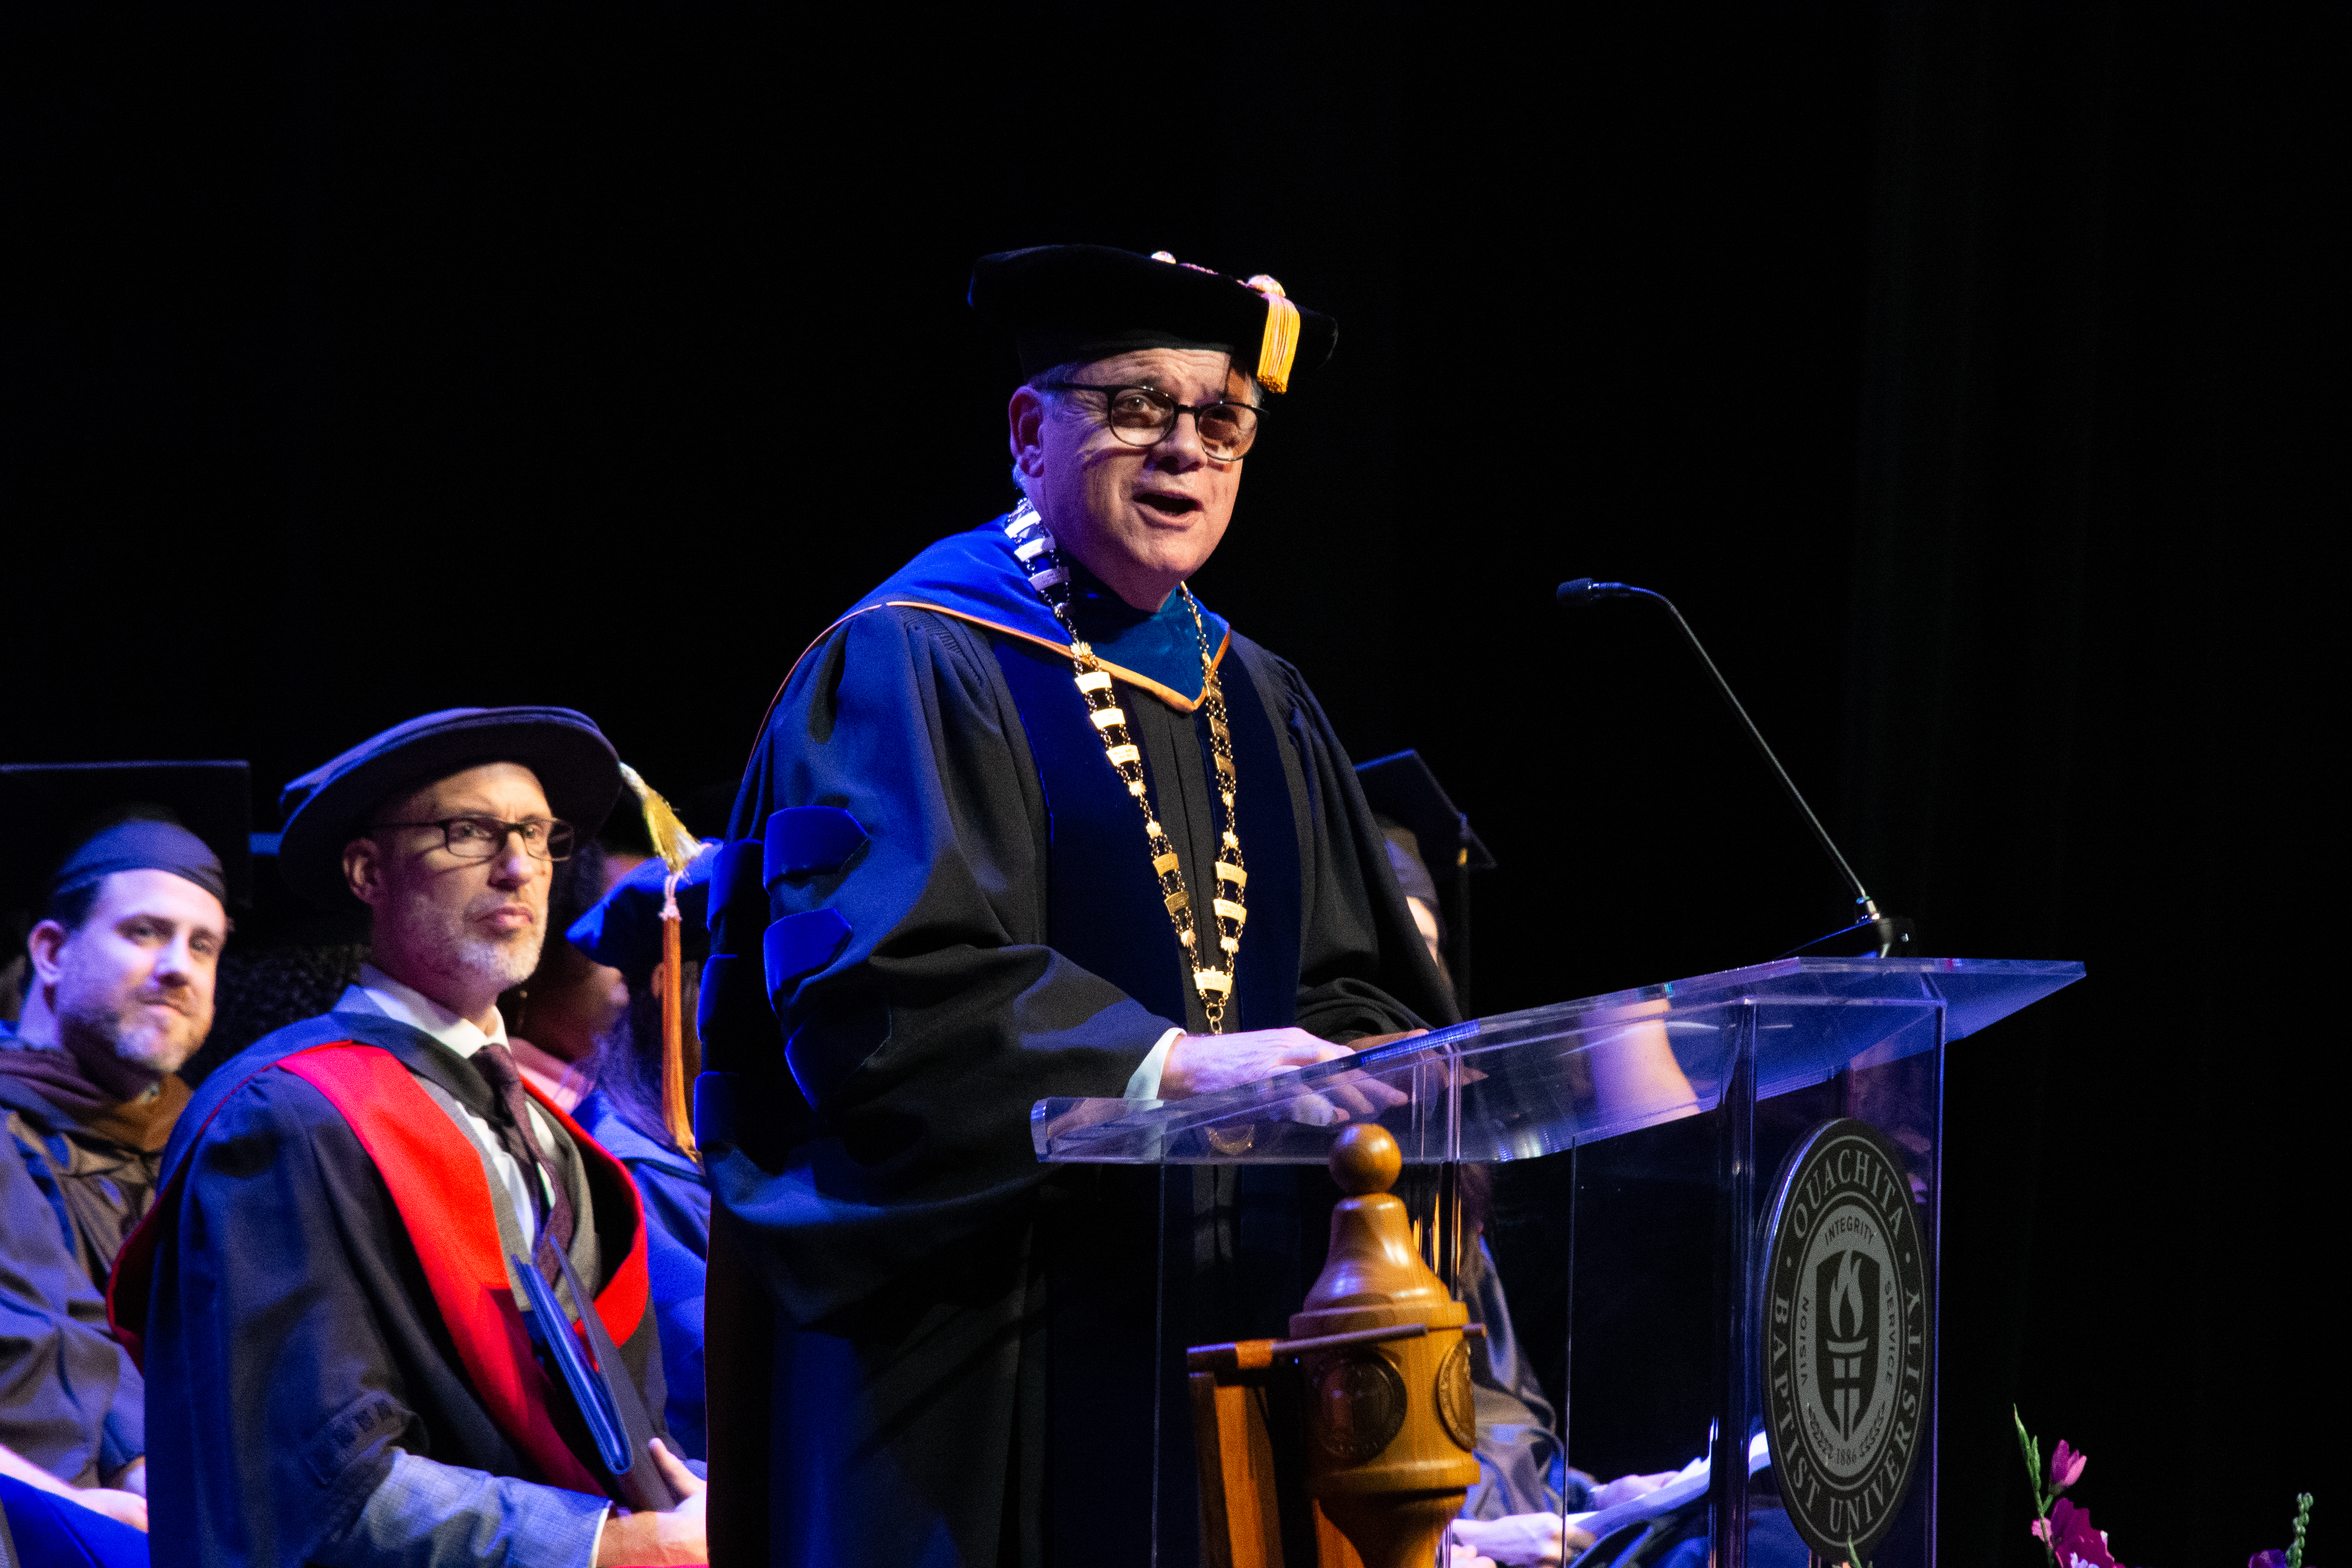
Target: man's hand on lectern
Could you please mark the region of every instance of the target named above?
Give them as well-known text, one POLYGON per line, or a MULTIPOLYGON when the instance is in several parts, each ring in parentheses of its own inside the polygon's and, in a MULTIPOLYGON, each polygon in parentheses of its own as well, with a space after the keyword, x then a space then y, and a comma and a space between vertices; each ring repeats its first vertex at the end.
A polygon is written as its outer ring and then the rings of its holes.
MULTIPOLYGON (((1160 1092, 1162 1100, 1177 1100, 1220 1091, 1352 1054, 1424 1031, 1413 1031, 1374 1037, 1343 1045, 1330 1043, 1295 1026, 1224 1035, 1182 1035, 1172 1044, 1163 1067, 1160 1092)), ((1349 1074, 1321 1087, 1316 1100, 1337 1112, 1333 1120, 1369 1115, 1405 1100, 1404 1093, 1363 1075, 1349 1074)))
POLYGON ((1507 1516, 1494 1521, 1454 1520, 1451 1531, 1451 1568, 1558 1568, 1565 1553, 1572 1556, 1594 1543, 1591 1533, 1571 1525, 1563 1532, 1561 1517, 1554 1512, 1507 1516))

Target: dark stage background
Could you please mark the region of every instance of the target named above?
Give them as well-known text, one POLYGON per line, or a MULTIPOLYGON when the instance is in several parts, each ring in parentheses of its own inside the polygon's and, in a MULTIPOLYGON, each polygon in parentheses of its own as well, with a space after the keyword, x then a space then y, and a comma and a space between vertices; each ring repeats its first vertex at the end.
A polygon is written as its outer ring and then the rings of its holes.
POLYGON ((2302 963, 2335 891, 2322 863, 2320 445, 2342 445, 2334 364, 2345 258, 2321 217, 2334 39, 2278 8, 1839 4, 1503 12, 1364 5, 1262 15, 1055 5, 945 21, 902 10, 859 24, 470 11, 14 21, 4 521, 15 683, 0 756, 247 756, 271 827, 276 784, 379 727, 432 706, 538 700, 585 709, 656 784, 681 795, 732 778, 793 657, 841 607, 922 543, 1008 505, 1001 416, 1012 361, 961 305, 971 257, 1019 244, 1090 238, 1278 278, 1343 324, 1339 357, 1276 415, 1202 596, 1304 668, 1357 757, 1422 748, 1502 862, 1477 889, 1478 1004, 1491 1012, 1763 959, 1840 921, 1843 892, 1662 621, 1630 605, 1561 617, 1551 587, 1584 573, 1648 584, 1680 602, 1872 887, 1941 953, 2086 959, 2091 980, 1956 1053, 1950 1071, 1944 1512, 1948 1563, 2036 1562, 2008 1407, 2094 1456, 2081 1493, 2128 1563, 2234 1562, 2284 1539, 2294 1493, 2340 1471, 2341 1313, 2331 1307, 2340 1026, 2302 963))

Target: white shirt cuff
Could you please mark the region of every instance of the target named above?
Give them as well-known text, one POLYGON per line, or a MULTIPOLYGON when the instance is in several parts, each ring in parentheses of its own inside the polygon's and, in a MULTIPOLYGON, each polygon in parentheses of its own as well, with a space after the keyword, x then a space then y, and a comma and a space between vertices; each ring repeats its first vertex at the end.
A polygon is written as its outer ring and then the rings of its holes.
POLYGON ((1171 1028, 1165 1032, 1131 1076, 1123 1093, 1126 1100, 1157 1100, 1160 1097, 1160 1081, 1169 1052, 1182 1032, 1180 1028, 1171 1028))

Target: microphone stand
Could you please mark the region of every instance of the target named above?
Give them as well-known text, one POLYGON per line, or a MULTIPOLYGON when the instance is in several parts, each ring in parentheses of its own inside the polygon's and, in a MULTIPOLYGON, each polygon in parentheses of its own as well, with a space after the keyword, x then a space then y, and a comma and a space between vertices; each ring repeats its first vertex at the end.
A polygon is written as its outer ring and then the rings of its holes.
POLYGON ((1913 951, 1914 929, 1910 920, 1883 913, 1824 828, 1677 607, 1666 596, 1643 587, 1584 577, 1560 584, 1555 597, 1563 607, 1580 607, 1600 598, 1642 597, 1662 605, 1704 668, 1784 793, 1853 892, 1858 918, 1851 924, 1789 951, 1780 956, 1827 955, 1831 947, 1850 948, 1853 939, 1866 936, 1874 957, 1907 954, 1913 951))

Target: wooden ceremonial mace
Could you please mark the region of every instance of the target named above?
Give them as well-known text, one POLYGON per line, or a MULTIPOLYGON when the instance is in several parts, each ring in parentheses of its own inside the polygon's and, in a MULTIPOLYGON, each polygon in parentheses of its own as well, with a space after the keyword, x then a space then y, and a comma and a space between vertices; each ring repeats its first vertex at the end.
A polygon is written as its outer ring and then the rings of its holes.
POLYGON ((1202 1495, 1203 1561, 1213 1568, 1307 1568, 1284 1559, 1282 1517, 1303 1492, 1313 1510, 1314 1568, 1422 1568, 1434 1561, 1450 1522, 1479 1475, 1467 1338, 1484 1333, 1418 1253, 1403 1203, 1387 1191, 1402 1169, 1394 1136, 1374 1122, 1343 1131, 1330 1153, 1330 1170, 1347 1195, 1334 1207, 1328 1262, 1289 1328, 1294 1338, 1195 1347, 1188 1355, 1202 1495), (1275 1406, 1295 1400, 1298 1420, 1282 1420, 1275 1406))

